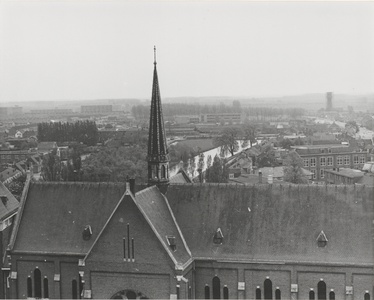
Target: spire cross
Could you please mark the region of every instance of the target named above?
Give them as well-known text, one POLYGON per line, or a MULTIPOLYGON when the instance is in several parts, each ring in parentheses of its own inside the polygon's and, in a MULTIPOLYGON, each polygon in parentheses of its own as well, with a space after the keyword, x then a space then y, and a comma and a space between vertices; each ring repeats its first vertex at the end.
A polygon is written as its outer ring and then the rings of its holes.
POLYGON ((156 46, 154 46, 154 64, 156 65, 157 64, 156 59, 156 46))

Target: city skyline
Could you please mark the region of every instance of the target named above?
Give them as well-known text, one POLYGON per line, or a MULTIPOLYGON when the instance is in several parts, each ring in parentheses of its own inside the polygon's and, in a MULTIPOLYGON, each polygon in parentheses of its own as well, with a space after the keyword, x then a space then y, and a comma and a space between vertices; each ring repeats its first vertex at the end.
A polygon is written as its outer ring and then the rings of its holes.
POLYGON ((232 2, 223 1, 215 2, 143 1, 139 2, 123 1, 86 1, 18 2, 2 1, 0 5, 3 52, 0 63, 0 103, 29 101, 101 99, 114 98, 150 98, 149 85, 153 60, 153 48, 156 44, 159 78, 162 87, 161 97, 255 96, 286 95, 328 92, 354 94, 373 93, 374 71, 374 4, 370 2, 232 2))

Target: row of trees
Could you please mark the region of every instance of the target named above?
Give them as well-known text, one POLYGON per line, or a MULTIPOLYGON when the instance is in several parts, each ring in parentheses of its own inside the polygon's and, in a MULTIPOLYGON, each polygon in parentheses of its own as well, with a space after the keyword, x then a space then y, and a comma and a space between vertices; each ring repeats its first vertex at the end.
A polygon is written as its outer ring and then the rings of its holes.
POLYGON ((81 153, 76 149, 70 150, 69 156, 67 162, 62 162, 55 151, 48 154, 43 158, 41 176, 43 181, 83 181, 98 182, 102 181, 119 182, 124 182, 128 177, 135 178, 140 182, 146 182, 147 176, 146 147, 139 145, 132 147, 106 148, 102 151, 93 153, 83 161, 81 159, 81 153))
MULTIPOLYGON (((239 100, 234 100, 231 106, 223 103, 210 105, 201 105, 197 103, 188 104, 182 103, 173 103, 163 104, 163 115, 166 117, 173 117, 176 115, 196 115, 214 113, 244 113, 248 118, 260 121, 274 119, 280 116, 287 116, 291 118, 295 118, 301 116, 306 112, 301 108, 284 108, 262 107, 241 107, 239 100)), ((144 119, 148 120, 150 111, 149 106, 140 104, 132 107, 132 113, 136 119, 140 120, 144 119)))
POLYGON ((38 124, 38 141, 41 142, 50 141, 54 141, 59 143, 66 142, 77 142, 85 144, 89 146, 95 145, 98 141, 98 130, 95 122, 87 120, 85 121, 78 121, 74 123, 50 122, 52 123, 44 122, 38 124))

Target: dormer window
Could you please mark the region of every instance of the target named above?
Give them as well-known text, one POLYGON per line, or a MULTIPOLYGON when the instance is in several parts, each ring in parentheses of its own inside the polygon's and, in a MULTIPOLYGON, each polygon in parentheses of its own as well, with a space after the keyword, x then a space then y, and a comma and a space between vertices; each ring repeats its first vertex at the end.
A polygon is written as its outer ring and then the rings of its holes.
POLYGON ((168 236, 166 237, 167 239, 168 245, 169 245, 172 250, 172 251, 176 251, 176 241, 175 236, 168 236))
POLYGON ((219 245, 223 243, 223 236, 222 232, 220 228, 219 227, 214 235, 213 239, 213 243, 216 245, 219 245))
POLYGON ((92 229, 90 225, 88 225, 84 228, 83 233, 83 240, 89 240, 91 238, 92 234, 92 229))
POLYGON ((327 244, 328 240, 325 234, 322 230, 318 236, 317 239, 317 243, 318 247, 325 247, 327 244))
POLYGON ((5 207, 7 205, 8 197, 5 195, 1 195, 0 197, 3 204, 5 207))

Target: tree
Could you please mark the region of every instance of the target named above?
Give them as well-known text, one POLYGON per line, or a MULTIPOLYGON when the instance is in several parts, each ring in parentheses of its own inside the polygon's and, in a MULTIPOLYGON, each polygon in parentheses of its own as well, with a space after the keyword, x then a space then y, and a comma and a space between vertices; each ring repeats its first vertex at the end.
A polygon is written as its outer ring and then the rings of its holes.
POLYGON ((216 147, 220 146, 221 148, 221 154, 225 154, 225 155, 229 152, 233 156, 235 152, 239 150, 239 144, 238 140, 240 137, 242 133, 240 129, 233 127, 228 127, 224 129, 223 130, 220 136, 214 138, 213 143, 216 147))
POLYGON ((348 121, 345 125, 345 127, 346 133, 353 136, 354 135, 358 132, 359 132, 359 127, 356 122, 357 121, 351 120, 353 121, 348 121))
POLYGON ((74 148, 69 152, 69 156, 66 165, 62 167, 62 177, 64 181, 80 181, 82 176, 82 172, 81 167, 82 167, 81 154, 79 150, 74 148))
POLYGON ((289 139, 281 139, 283 140, 279 141, 279 146, 285 149, 289 149, 295 144, 289 139))
POLYGON ((21 200, 21 198, 27 176, 26 174, 22 174, 22 175, 11 181, 12 182, 6 183, 4 184, 8 190, 12 193, 15 198, 19 201, 21 200))
POLYGON ((203 183, 204 179, 203 181, 203 170, 205 165, 204 158, 204 154, 203 152, 199 154, 199 158, 197 166, 197 168, 199 175, 200 183, 203 183))
POLYGON ((252 144, 256 142, 256 126, 253 124, 245 123, 247 124, 243 124, 242 129, 244 135, 244 139, 250 143, 250 147, 252 147, 252 144))
POLYGON ((291 151, 288 155, 284 161, 284 168, 283 166, 284 174, 283 179, 284 181, 293 183, 297 184, 306 183, 308 182, 307 178, 303 175, 302 171, 303 161, 296 151, 291 151))
POLYGON ((45 181, 60 181, 61 179, 61 162, 59 157, 57 154, 57 149, 54 149, 51 153, 47 154, 43 157, 41 172, 41 178, 45 181))
POLYGON ((278 163, 275 157, 275 152, 272 146, 270 145, 268 145, 264 147, 261 152, 258 156, 256 161, 257 163, 258 168, 267 167, 273 167, 278 166, 278 163))
POLYGON ((207 170, 206 175, 206 182, 215 183, 227 183, 228 181, 228 171, 227 167, 226 167, 223 159, 219 158, 217 154, 214 158, 213 165, 207 170))

